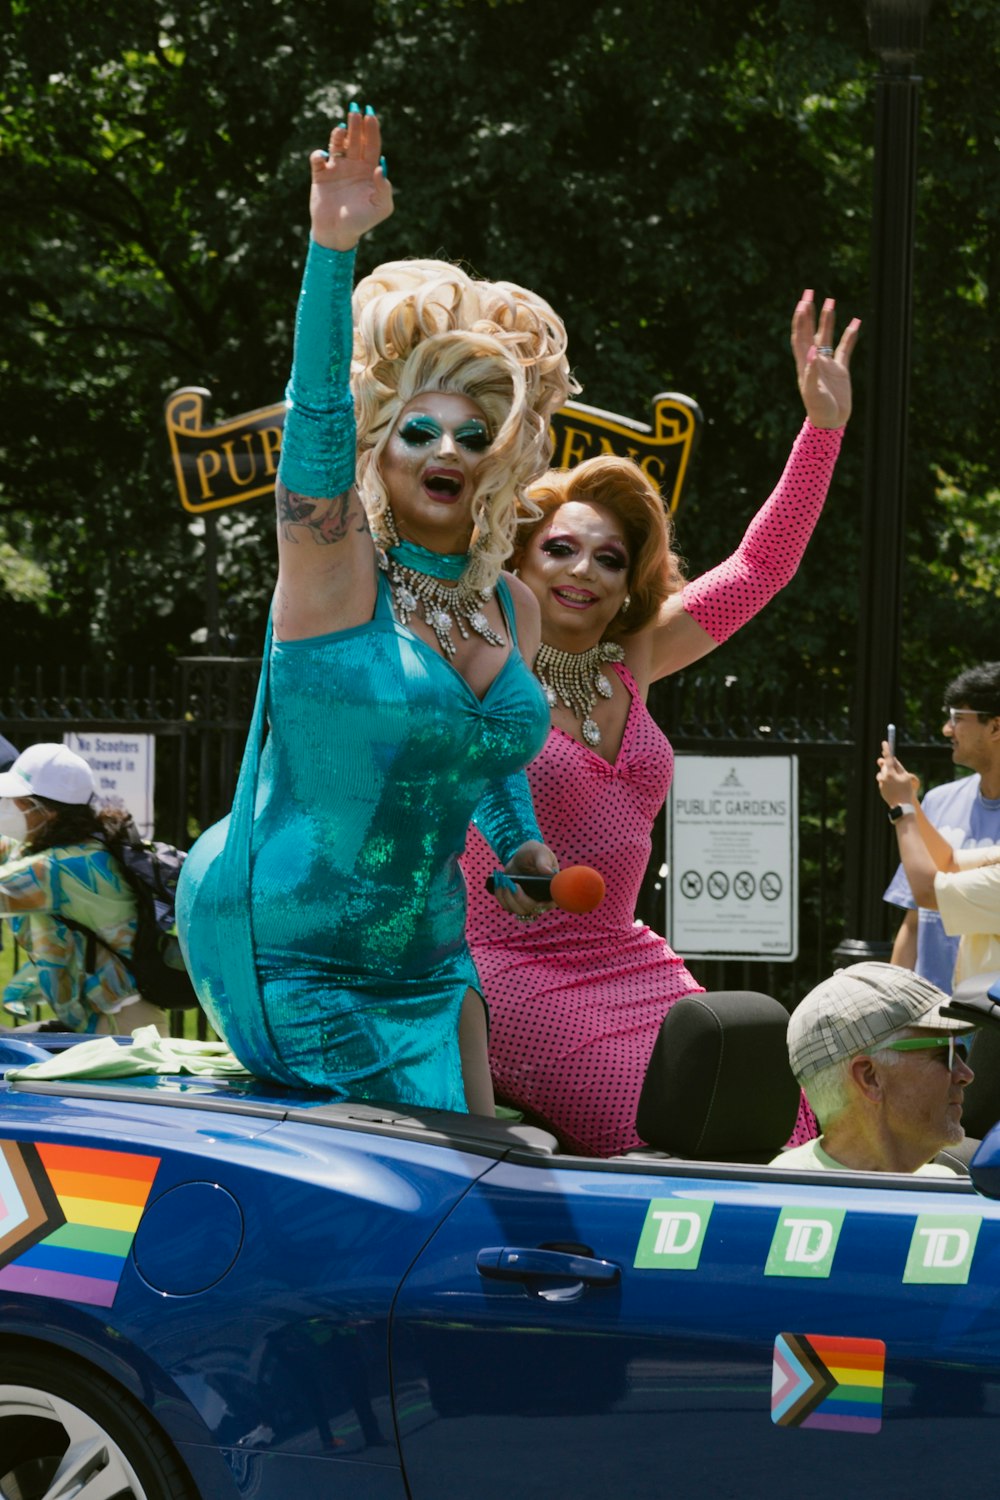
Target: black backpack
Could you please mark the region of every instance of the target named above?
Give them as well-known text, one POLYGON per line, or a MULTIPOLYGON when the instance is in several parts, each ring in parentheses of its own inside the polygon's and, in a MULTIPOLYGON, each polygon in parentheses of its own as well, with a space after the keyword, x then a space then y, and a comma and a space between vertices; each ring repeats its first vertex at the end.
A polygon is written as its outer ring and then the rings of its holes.
POLYGON ((167 1011, 198 1008, 198 999, 182 959, 178 941, 174 934, 176 885, 187 853, 161 841, 143 841, 135 824, 131 820, 117 837, 102 839, 118 863, 137 904, 137 926, 131 959, 126 959, 90 929, 60 914, 65 925, 88 936, 86 964, 89 973, 96 969, 96 947, 98 943, 119 958, 131 974, 141 998, 167 1011))

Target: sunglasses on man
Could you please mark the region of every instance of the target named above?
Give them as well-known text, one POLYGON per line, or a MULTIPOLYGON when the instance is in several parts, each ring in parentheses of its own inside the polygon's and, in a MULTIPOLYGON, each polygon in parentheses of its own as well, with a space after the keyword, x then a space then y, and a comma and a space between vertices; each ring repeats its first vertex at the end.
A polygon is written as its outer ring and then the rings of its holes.
POLYGON ((964 1035, 953 1035, 895 1040, 870 1049, 872 1054, 885 1050, 904 1052, 937 1049, 936 1054, 941 1062, 945 1063, 950 1072, 954 1070, 956 1058, 964 1063, 968 1062, 972 1038, 964 1035))

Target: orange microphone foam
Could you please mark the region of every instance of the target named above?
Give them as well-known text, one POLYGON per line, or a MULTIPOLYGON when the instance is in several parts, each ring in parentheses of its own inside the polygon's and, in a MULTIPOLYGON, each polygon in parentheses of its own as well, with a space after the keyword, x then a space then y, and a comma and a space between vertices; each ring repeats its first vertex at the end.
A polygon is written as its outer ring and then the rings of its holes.
POLYGON ((563 869, 551 878, 550 894, 552 901, 563 910, 573 913, 584 914, 593 911, 603 900, 606 888, 604 879, 596 869, 582 865, 574 865, 563 869))

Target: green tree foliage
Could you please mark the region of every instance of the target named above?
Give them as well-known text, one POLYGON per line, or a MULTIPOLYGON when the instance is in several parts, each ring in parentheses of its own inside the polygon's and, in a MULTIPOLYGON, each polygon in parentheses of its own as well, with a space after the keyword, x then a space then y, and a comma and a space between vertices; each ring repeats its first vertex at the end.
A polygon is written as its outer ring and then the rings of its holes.
MULTIPOLYGON (((874 69, 860 0, 683 3, 678 0, 281 0, 107 0, 99 15, 68 0, 14 0, 3 24, 0 285, 6 334, 0 359, 0 544, 50 579, 45 613, 35 584, 0 601, 0 631, 29 661, 52 655, 143 660, 185 652, 202 621, 202 538, 175 498, 162 428, 162 401, 178 385, 208 386, 216 416, 274 402, 284 386, 305 230, 305 158, 353 97, 380 108, 398 212, 362 248, 362 268, 400 254, 443 255, 539 290, 565 315, 585 402, 642 418, 657 391, 683 390, 701 403, 707 426, 679 523, 679 542, 693 573, 724 557, 777 476, 800 420, 786 330, 802 287, 836 297, 844 318, 867 309, 874 69)), ((936 0, 923 59, 906 637, 909 670, 921 678, 996 651, 993 607, 997 534, 996 319, 991 298, 1000 212, 997 11, 982 0, 936 0)), ((767 682, 846 681, 853 675, 866 387, 861 343, 857 410, 821 529, 795 582, 760 621, 713 658, 713 669, 767 682)), ((256 649, 273 566, 270 507, 260 500, 219 520, 224 630, 237 651, 256 649)))

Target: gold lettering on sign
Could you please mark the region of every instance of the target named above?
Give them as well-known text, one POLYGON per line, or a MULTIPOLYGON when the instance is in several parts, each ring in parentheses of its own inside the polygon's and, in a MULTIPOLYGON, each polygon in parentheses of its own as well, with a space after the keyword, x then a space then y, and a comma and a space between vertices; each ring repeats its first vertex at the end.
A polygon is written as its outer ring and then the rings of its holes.
MULTIPOLYGON (((283 403, 247 412, 211 427, 204 422, 209 391, 192 386, 174 392, 166 401, 165 417, 173 467, 182 506, 193 514, 223 508, 272 494, 280 453, 286 407, 283 403)), ((633 460, 659 489, 667 506, 674 513, 678 508, 702 425, 701 411, 691 398, 675 393, 659 394, 653 402, 653 423, 647 424, 571 401, 552 416, 550 427, 554 467, 569 468, 600 454, 613 454, 633 460)))
POLYGON ((678 393, 666 393, 656 397, 653 403, 653 424, 647 424, 571 401, 554 414, 550 426, 554 467, 570 468, 596 455, 615 455, 633 460, 660 490, 665 503, 673 513, 678 508, 702 424, 701 411, 692 399, 678 393))
POLYGON ((280 451, 285 408, 283 404, 248 412, 214 426, 205 426, 205 408, 209 392, 200 388, 187 388, 174 392, 167 400, 165 413, 169 445, 181 504, 194 514, 227 507, 272 494, 280 451))

